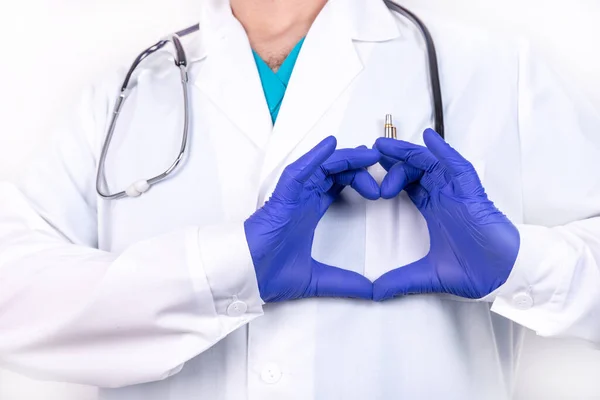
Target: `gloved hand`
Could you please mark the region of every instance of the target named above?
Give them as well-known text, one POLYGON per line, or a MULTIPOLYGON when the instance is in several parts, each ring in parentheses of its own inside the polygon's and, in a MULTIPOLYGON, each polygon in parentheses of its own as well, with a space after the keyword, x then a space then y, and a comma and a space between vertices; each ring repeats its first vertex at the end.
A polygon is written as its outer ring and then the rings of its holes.
POLYGON ((263 301, 272 302, 311 297, 346 297, 372 299, 372 282, 358 273, 326 265, 314 260, 311 255, 314 232, 322 216, 346 186, 350 186, 367 199, 375 200, 380 197, 379 187, 365 168, 379 162, 380 156, 379 151, 365 148, 335 150, 337 143, 335 137, 328 137, 295 162, 286 167, 269 201, 245 222, 246 237, 256 271, 259 289, 263 301))
POLYGON ((413 263, 386 273, 374 282, 374 300, 379 301, 406 294, 431 293, 447 293, 466 298, 476 299, 484 297, 502 285, 507 279, 514 265, 520 246, 520 237, 517 229, 506 216, 502 214, 488 198, 473 166, 431 129, 424 132, 425 147, 391 139, 378 139, 374 147, 382 153, 381 163, 388 172, 381 186, 381 197, 390 199, 396 196, 404 189, 426 220, 430 236, 430 252, 423 258, 413 263))

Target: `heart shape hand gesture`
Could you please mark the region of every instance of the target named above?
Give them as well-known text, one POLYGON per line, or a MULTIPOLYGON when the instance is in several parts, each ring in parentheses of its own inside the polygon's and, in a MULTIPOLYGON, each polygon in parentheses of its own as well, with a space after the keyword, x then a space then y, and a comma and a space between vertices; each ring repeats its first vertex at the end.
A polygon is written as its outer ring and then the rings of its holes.
POLYGON ((310 297, 344 297, 383 300, 406 294, 445 293, 473 299, 484 297, 502 285, 507 279, 515 262, 520 246, 519 231, 489 200, 473 166, 431 129, 424 132, 425 147, 393 139, 378 139, 373 150, 365 148, 336 150, 336 138, 328 137, 306 154, 285 169, 270 200, 245 222, 245 231, 256 272, 261 296, 266 303, 310 297), (373 283, 360 274, 320 263, 312 258, 311 253, 315 229, 326 211, 346 186, 350 186, 367 199, 394 198, 404 189, 425 218, 430 236, 430 252, 422 259, 386 273, 373 283), (380 187, 365 169, 379 161, 388 172, 380 187))

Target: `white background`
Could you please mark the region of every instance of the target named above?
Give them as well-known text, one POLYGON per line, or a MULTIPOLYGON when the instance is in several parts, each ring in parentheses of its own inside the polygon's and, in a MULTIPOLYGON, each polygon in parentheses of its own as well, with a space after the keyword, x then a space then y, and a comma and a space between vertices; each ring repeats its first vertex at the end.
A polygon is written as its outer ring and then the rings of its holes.
MULTIPOLYGON (((196 22, 200 0, 0 0, 0 36, 3 40, 0 62, 0 179, 18 179, 20 166, 25 164, 49 141, 49 133, 67 114, 83 86, 125 60, 132 59, 137 51, 143 49, 166 33, 180 29, 196 22)), ((559 72, 581 87, 600 108, 600 0, 572 0, 559 2, 554 0, 403 0, 415 11, 425 8, 471 24, 524 33, 540 46, 559 72)), ((542 340, 530 335, 527 340, 519 375, 517 394, 518 400, 577 400, 600 399, 600 351, 588 349, 578 343, 542 340)), ((7 372, 0 372, 0 400, 95 400, 93 389, 65 385, 34 382, 7 372)), ((581 171, 592 174, 598 171, 581 171)))

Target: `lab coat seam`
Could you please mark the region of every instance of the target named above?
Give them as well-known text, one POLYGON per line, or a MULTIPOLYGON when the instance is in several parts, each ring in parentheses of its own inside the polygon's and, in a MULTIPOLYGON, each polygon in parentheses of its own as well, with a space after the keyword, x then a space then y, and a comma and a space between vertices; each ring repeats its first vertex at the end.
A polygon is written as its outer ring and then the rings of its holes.
POLYGON ((519 157, 518 156, 519 166, 518 171, 520 179, 520 186, 519 190, 521 206, 521 220, 526 223, 527 218, 525 214, 526 210, 524 189, 526 184, 525 181, 525 175, 523 172, 523 142, 522 138, 523 120, 522 122, 523 114, 522 109, 521 109, 524 99, 522 99, 522 81, 523 77, 522 70, 522 55, 520 51, 517 55, 517 75, 516 79, 517 93, 517 104, 515 112, 516 112, 517 124, 517 133, 519 157))
MULTIPOLYGON (((191 267, 194 268, 194 266, 201 271, 201 275, 203 275, 204 281, 212 299, 213 299, 212 308, 215 317, 218 317, 219 315, 216 302, 216 297, 207 274, 205 267, 205 262, 202 256, 202 247, 200 235, 200 229, 202 229, 198 227, 193 230, 193 234, 191 238, 192 242, 191 243, 190 248, 194 249, 193 254, 194 259, 190 264, 191 267)), ((194 285, 194 289, 196 293, 202 292, 200 288, 196 285, 194 285)), ((193 279, 194 275, 192 274, 192 282, 195 284, 197 280, 193 279)))

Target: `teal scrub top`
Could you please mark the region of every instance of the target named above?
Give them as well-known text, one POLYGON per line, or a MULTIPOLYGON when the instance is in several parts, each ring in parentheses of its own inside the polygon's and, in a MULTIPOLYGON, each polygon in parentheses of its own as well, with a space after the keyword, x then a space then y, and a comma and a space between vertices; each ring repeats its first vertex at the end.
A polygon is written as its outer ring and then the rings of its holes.
POLYGON ((292 50, 276 73, 274 72, 257 53, 253 51, 254 58, 257 66, 265 96, 271 116, 273 124, 275 123, 296 61, 304 40, 304 37, 292 50))

